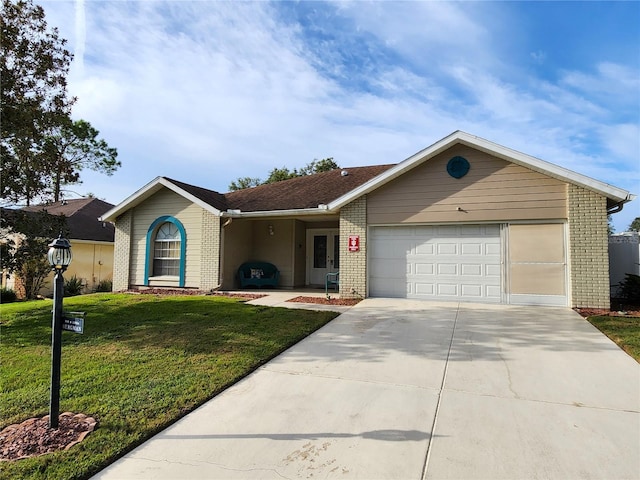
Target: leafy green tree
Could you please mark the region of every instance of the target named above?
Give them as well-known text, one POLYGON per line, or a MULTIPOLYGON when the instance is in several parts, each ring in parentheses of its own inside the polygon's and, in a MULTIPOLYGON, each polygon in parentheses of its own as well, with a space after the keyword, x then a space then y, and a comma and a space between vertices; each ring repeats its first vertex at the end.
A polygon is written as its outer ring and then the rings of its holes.
POLYGON ((52 160, 51 164, 53 168, 53 198, 56 202, 60 200, 61 186, 78 183, 80 179, 80 173, 85 167, 95 171, 99 171, 111 176, 121 164, 117 159, 117 149, 109 147, 105 140, 98 138, 99 131, 92 127, 90 123, 84 120, 79 120, 74 122, 69 121, 54 129, 52 133, 46 138, 45 149, 47 158, 52 160))
POLYGON ((16 204, 24 201, 27 205, 40 196, 50 187, 48 171, 50 167, 43 148, 46 134, 67 120, 75 99, 67 95, 67 77, 72 56, 65 46, 66 40, 59 38, 57 29, 48 29, 43 8, 35 5, 29 0, 3 0, 3 11, 0 20, 0 76, 2 83, 0 104, 2 116, 0 146, 0 192, 2 199, 9 203, 16 204))
POLYGON ((29 205, 34 201, 60 200, 63 185, 80 183, 80 171, 87 168, 110 175, 121 165, 117 160, 117 150, 98 137, 99 132, 86 120, 71 121, 71 109, 76 99, 67 95, 67 77, 72 57, 71 53, 65 48, 66 40, 59 38, 57 28, 48 29, 43 9, 33 4, 31 0, 3 0, 3 14, 1 18, 2 50, 0 54, 2 89, 1 106, 2 112, 0 151, 1 158, 0 177, 0 196, 4 204, 15 205, 23 203, 29 205))
POLYGON ((321 160, 315 160, 315 159, 300 170, 300 176, 313 174, 325 172, 340 168, 336 162, 334 161, 333 157, 329 157, 321 160))
POLYGON ((328 171, 340 168, 331 156, 330 157, 322 160, 314 160, 299 170, 296 169, 290 170, 286 167, 279 168, 275 168, 270 171, 267 179, 262 181, 258 178, 242 177, 232 182, 229 186, 229 191, 235 191, 260 185, 273 183, 299 177, 328 171))
POLYGON ((30 212, 19 210, 3 209, 0 219, 0 240, 2 268, 18 277, 23 288, 25 298, 32 299, 36 297, 51 269, 46 256, 48 245, 59 233, 67 234, 66 218, 62 216, 55 216, 42 211, 30 212))
POLYGON ((240 177, 236 181, 232 181, 228 188, 229 188, 229 191, 235 191, 253 187, 260 185, 262 183, 259 178, 251 177, 240 177))
POLYGON ((300 176, 297 170, 290 171, 286 166, 281 168, 275 168, 270 171, 267 179, 262 184, 268 184, 286 180, 300 176))
POLYGON ((608 224, 608 235, 615 233, 615 228, 613 224, 612 216, 610 215, 607 216, 608 224))
POLYGON ((629 231, 640 232, 640 217, 636 217, 631 223, 628 228, 629 231))

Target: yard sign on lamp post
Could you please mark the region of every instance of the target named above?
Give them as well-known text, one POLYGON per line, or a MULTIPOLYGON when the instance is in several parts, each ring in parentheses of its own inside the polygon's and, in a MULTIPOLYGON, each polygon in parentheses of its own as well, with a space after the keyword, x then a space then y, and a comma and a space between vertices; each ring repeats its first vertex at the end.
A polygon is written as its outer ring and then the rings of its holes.
POLYGON ((53 295, 54 303, 52 323, 52 355, 51 378, 49 425, 50 428, 58 428, 59 413, 60 374, 63 313, 64 280, 62 275, 69 265, 72 258, 70 242, 60 234, 58 238, 53 241, 49 244, 48 256, 48 260, 55 274, 53 295))

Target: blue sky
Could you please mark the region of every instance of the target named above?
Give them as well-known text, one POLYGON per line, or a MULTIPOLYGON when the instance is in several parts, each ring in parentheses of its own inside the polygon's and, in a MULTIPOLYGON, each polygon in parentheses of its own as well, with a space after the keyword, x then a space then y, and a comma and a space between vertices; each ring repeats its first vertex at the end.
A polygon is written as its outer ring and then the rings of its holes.
MULTIPOLYGON (((146 1, 142 2, 36 1, 44 7, 49 25, 57 27, 75 56, 69 79, 70 93, 78 97, 73 117, 89 120, 118 152, 123 166, 112 178, 85 171, 83 184, 69 187, 80 194, 91 192, 115 205, 160 174, 225 193, 231 180, 246 176, 265 178, 273 167, 301 167, 315 159, 332 157, 343 167, 399 162, 456 130, 462 130, 633 192, 640 195, 640 2, 282 2, 146 1)), ((638 199, 612 218, 617 231, 623 231, 640 212, 638 199)))

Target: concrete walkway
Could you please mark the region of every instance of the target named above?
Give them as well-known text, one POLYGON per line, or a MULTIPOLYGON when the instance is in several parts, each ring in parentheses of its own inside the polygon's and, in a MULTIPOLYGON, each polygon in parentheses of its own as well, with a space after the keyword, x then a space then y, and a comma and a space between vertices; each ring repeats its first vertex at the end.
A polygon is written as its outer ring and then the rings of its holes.
MULTIPOLYGON (((301 291, 277 290, 262 290, 250 291, 253 293, 265 294, 267 296, 246 302, 247 304, 296 309, 329 310, 339 312, 345 312, 351 308, 350 306, 328 305, 313 303, 309 303, 291 302, 292 299, 298 297, 306 297, 325 298, 326 294, 323 290, 313 289, 309 289, 301 291)), ((334 298, 335 293, 331 291, 330 294, 334 298)))
POLYGON ((640 473, 640 365, 570 309, 494 306, 381 299, 367 299, 135 450, 95 477, 101 479, 276 479, 291 478, 428 479, 490 478, 495 479, 637 479, 640 473))

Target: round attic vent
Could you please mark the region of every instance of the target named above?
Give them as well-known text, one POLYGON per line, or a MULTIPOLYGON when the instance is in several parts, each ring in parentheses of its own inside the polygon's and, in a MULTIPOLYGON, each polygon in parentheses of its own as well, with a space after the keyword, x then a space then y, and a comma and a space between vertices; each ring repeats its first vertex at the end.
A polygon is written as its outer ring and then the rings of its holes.
POLYGON ((349 174, 350 173, 346 170, 342 170, 341 172, 341 176, 348 176, 349 174))

